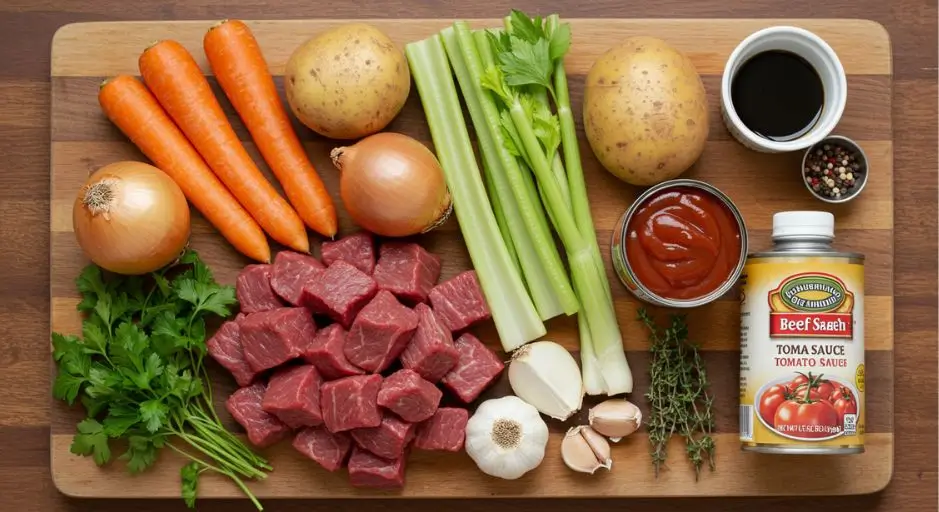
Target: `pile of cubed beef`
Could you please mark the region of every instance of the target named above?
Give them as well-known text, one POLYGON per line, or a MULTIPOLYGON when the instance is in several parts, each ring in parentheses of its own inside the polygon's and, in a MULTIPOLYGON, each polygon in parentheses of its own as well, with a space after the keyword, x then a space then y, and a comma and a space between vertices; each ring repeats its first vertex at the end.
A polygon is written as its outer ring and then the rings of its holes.
POLYGON ((386 242, 376 251, 376 241, 369 233, 361 232, 322 245, 320 258, 282 250, 271 264, 248 265, 240 274, 235 287, 242 312, 219 328, 207 343, 210 355, 230 372, 240 387, 227 401, 227 409, 246 432, 250 443, 264 448, 292 436, 293 447, 331 472, 347 466, 351 484, 358 487, 396 488, 404 486, 406 458, 412 449, 458 451, 463 448, 468 411, 465 407, 440 407, 444 392, 452 393, 456 403, 470 404, 499 376, 504 366, 498 357, 465 329, 491 316, 473 271, 465 271, 440 284, 441 259, 415 243, 386 242))

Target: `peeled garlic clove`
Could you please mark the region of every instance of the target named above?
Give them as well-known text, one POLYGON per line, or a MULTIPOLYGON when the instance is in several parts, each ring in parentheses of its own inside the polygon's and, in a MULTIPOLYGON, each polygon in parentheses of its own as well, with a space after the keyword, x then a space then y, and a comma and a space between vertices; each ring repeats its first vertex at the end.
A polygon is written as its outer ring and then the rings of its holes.
POLYGON ((610 438, 611 441, 616 442, 638 430, 642 417, 641 410, 634 404, 626 400, 618 399, 610 399, 599 404, 590 409, 588 413, 589 425, 597 432, 610 438))
POLYGON ((569 430, 562 441, 561 446, 562 459, 569 468, 575 471, 592 474, 600 468, 610 470, 612 465, 611 450, 607 440, 588 426, 578 426, 569 430))
POLYGON ((572 355, 563 347, 555 342, 543 340, 522 346, 514 353, 508 369, 508 377, 513 393, 543 414, 562 421, 567 419, 581 408, 584 395, 584 389, 580 369, 572 355))

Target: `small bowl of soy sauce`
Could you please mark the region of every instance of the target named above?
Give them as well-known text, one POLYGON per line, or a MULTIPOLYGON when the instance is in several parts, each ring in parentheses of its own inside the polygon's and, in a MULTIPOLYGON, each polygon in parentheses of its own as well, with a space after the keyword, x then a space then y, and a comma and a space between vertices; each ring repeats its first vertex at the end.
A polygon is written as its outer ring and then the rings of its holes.
POLYGON ((726 64, 722 78, 722 116, 730 132, 737 140, 750 149, 770 153, 802 151, 816 144, 829 135, 841 119, 847 99, 847 81, 844 69, 836 53, 822 38, 802 28, 787 26, 772 26, 758 31, 745 38, 731 54, 726 64))

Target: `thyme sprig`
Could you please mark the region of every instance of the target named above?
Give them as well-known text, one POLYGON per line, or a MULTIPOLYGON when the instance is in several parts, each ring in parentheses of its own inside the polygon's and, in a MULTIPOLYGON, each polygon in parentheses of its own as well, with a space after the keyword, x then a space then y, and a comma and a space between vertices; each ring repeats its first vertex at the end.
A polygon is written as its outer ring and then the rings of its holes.
POLYGON ((708 392, 709 387, 705 365, 697 346, 689 341, 685 315, 671 315, 671 326, 661 329, 644 308, 639 308, 638 317, 649 331, 651 360, 650 371, 650 385, 646 396, 651 412, 647 425, 651 446, 651 455, 656 478, 667 457, 667 445, 672 435, 677 433, 685 439, 686 453, 695 470, 697 480, 705 461, 713 472, 715 465, 715 443, 711 435, 714 429, 713 398, 708 392))

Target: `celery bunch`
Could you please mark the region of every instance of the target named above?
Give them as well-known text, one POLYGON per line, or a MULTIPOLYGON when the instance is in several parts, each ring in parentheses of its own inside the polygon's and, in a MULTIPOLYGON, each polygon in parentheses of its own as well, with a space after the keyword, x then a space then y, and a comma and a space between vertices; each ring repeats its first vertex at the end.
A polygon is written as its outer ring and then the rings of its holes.
MULTIPOLYGON (((433 133, 433 110, 443 98, 426 94, 420 83, 438 79, 452 84, 451 73, 455 74, 477 135, 491 203, 498 213, 501 238, 506 252, 514 253, 515 270, 521 277, 542 321, 562 314, 578 314, 584 383, 589 394, 614 394, 632 392, 632 376, 623 350, 621 333, 617 323, 610 288, 596 238, 584 180, 563 60, 571 44, 570 25, 561 23, 557 15, 534 19, 514 9, 501 30, 472 31, 467 23, 460 20, 429 39, 408 45, 408 56, 438 149, 445 140, 433 133), (442 42, 450 65, 427 59, 422 50, 442 42), (568 277, 552 234, 556 233, 565 251, 570 272, 568 277)), ((467 226, 460 220, 464 234, 477 226, 467 226)), ((460 110, 458 101, 445 107, 460 110)), ((502 341, 507 350, 518 346, 502 341)))

